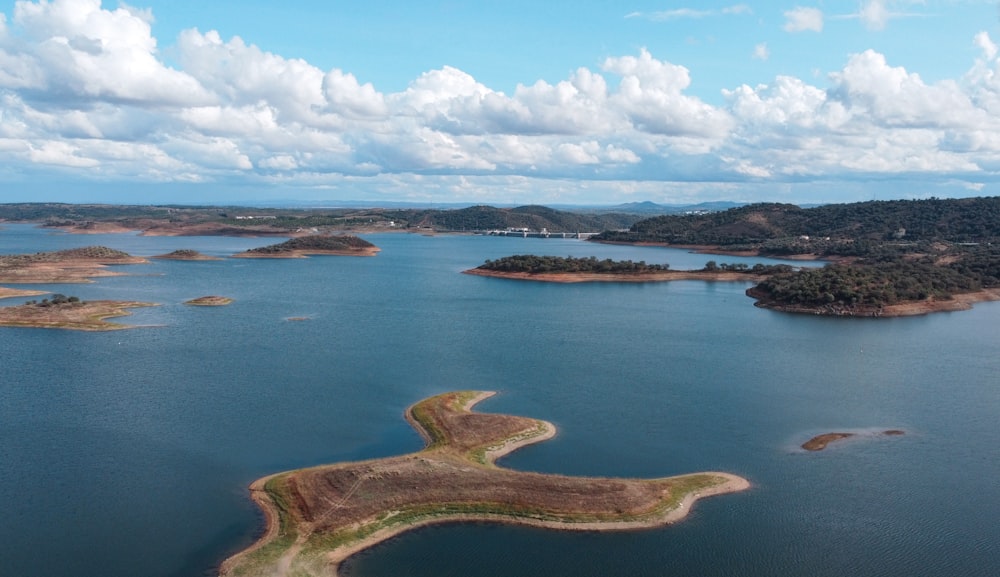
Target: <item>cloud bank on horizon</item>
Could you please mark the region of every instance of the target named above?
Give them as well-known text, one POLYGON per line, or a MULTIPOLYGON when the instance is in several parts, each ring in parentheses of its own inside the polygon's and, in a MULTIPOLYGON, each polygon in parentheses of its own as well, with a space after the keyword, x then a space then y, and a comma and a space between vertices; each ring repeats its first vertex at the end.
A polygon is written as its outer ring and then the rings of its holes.
MULTIPOLYGON (((135 184, 131 201, 146 202, 141 185, 169 184, 177 202, 235 200, 242 194, 261 198, 401 200, 444 202, 546 203, 687 202, 722 199, 806 202, 868 199, 885 189, 884 197, 995 195, 1000 164, 1000 51, 986 21, 966 37, 948 39, 969 52, 969 60, 941 80, 928 81, 875 49, 833 45, 823 39, 835 25, 869 40, 885 35, 900 22, 930 18, 939 10, 968 10, 985 2, 864 1, 853 13, 834 13, 823 5, 762 8, 752 3, 623 12, 619 26, 641 25, 655 29, 737 19, 747 42, 745 51, 731 54, 733 70, 780 59, 790 37, 812 36, 816 51, 843 51, 840 69, 817 71, 811 78, 779 73, 765 82, 741 83, 738 77, 709 97, 692 88, 699 72, 650 51, 638 36, 633 53, 580 58, 591 65, 572 64, 565 78, 541 79, 505 92, 446 62, 405 81, 405 88, 390 92, 358 79, 365 72, 328 68, 261 49, 251 40, 190 27, 181 30, 166 50, 154 33, 155 12, 123 4, 107 8, 98 0, 18 0, 9 14, 0 12, 0 191, 0 201, 71 199, 74 186, 93 192, 103 185, 135 184), (239 190, 228 198, 211 198, 211 190, 239 190)), ((699 50, 703 36, 690 38, 692 54, 699 50)))

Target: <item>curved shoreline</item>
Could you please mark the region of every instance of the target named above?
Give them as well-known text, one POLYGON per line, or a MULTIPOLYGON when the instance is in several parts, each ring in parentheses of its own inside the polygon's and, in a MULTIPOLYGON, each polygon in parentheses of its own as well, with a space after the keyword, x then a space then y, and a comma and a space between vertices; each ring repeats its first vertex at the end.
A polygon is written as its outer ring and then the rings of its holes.
POLYGON ((838 308, 785 304, 774 302, 752 288, 746 291, 747 296, 756 299, 754 306, 781 312, 827 316, 868 317, 886 318, 924 315, 937 312, 952 312, 970 310, 975 303, 1000 301, 1000 288, 991 288, 973 292, 954 294, 949 300, 931 299, 919 301, 903 302, 881 307, 869 306, 859 306, 848 308, 838 308))
POLYGON ((495 460, 521 447, 553 437, 556 427, 545 421, 509 415, 471 412, 471 408, 494 392, 464 391, 435 396, 408 407, 405 416, 425 440, 426 447, 417 453, 358 462, 320 466, 267 476, 251 484, 251 497, 265 513, 266 531, 252 546, 226 560, 219 569, 221 575, 283 576, 299 571, 334 575, 343 559, 403 532, 432 524, 478 521, 509 523, 564 530, 633 530, 666 525, 682 520, 699 498, 748 489, 749 481, 730 473, 709 472, 655 479, 625 479, 565 476, 513 471, 495 465, 495 460))
POLYGON ((137 326, 108 322, 105 319, 132 315, 129 309, 134 308, 158 306, 153 302, 97 300, 70 304, 55 305, 44 307, 29 304, 10 307, 0 307, 0 327, 49 328, 91 331, 105 331, 135 328, 137 326))
POLYGON ((686 280, 695 280, 711 282, 758 282, 766 278, 761 275, 728 271, 671 270, 633 274, 625 273, 587 273, 565 272, 539 273, 495 271, 475 268, 463 271, 463 274, 495 278, 561 283, 602 282, 630 282, 634 283, 653 282, 664 282, 686 280))

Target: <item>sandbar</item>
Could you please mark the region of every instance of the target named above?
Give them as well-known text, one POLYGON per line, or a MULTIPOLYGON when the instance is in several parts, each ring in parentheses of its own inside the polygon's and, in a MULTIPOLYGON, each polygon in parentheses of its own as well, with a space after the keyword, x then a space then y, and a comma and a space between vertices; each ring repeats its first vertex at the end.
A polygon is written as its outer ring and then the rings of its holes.
POLYGON ((6 287, 0 287, 0 299, 37 296, 44 294, 49 294, 44 291, 14 289, 6 287))
POLYGON ((435 523, 478 521, 512 523, 567 530, 633 530, 666 525, 683 519, 697 499, 750 488, 747 479, 727 473, 709 472, 653 479, 629 479, 567 476, 515 471, 495 465, 496 459, 526 445, 546 440, 555 434, 555 426, 546 421, 510 415, 471 412, 473 405, 495 393, 480 391, 458 391, 432 397, 407 408, 406 418, 424 437, 426 448, 416 453, 366 461, 329 465, 276 474, 254 481, 250 495, 265 513, 267 524, 265 534, 251 547, 225 561, 219 572, 224 576, 336 575, 339 564, 350 555, 407 530, 435 523))
MULTIPOLYGON (((807 451, 820 451, 826 449, 829 444, 842 440, 858 436, 858 433, 848 432, 833 432, 829 433, 824 433, 813 437, 800 446, 807 451)), ((891 429, 880 432, 880 435, 887 436, 897 436, 904 435, 905 431, 898 429, 891 429)))
POLYGON ((56 328, 89 331, 103 331, 127 329, 134 326, 108 322, 104 319, 131 315, 129 309, 156 305, 150 302, 98 300, 45 306, 38 304, 30 304, 8 307, 0 307, 0 326, 8 327, 56 328))
POLYGON ((224 306, 232 303, 233 299, 228 297, 213 295, 200 297, 186 301, 184 304, 195 306, 224 306))

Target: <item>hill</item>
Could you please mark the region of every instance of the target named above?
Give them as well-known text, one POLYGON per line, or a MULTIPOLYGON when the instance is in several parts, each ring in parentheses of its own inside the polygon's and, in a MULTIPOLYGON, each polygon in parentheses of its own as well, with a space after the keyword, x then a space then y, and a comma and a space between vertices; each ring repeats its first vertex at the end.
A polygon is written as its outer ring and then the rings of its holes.
POLYGON ((713 246, 758 249, 771 254, 811 253, 825 255, 856 255, 864 253, 870 246, 889 242, 898 243, 943 242, 960 243, 980 243, 1000 241, 1000 197, 982 198, 876 201, 802 208, 791 204, 753 204, 715 213, 659 216, 638 221, 627 231, 608 231, 593 239, 599 241, 713 246))

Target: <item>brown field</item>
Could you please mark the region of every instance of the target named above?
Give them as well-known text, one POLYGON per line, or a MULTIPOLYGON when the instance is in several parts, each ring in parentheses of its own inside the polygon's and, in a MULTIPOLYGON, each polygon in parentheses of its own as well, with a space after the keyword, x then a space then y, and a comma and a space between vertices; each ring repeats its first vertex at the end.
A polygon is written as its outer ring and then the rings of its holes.
POLYGON ((55 328, 91 331, 102 331, 132 328, 123 324, 108 322, 104 319, 130 315, 129 308, 156 306, 152 303, 129 301, 116 301, 101 300, 45 306, 30 304, 8 307, 0 307, 0 326, 15 327, 55 328))
POLYGON ((749 482, 734 475, 713 472, 657 479, 586 478, 513 471, 496 466, 494 460, 522 446, 552 437, 556 428, 546 421, 509 415, 472 413, 471 406, 493 393, 466 391, 439 395, 412 406, 405 415, 427 442, 427 447, 418 453, 369 461, 331 465, 284 473, 258 480, 251 487, 252 496, 265 512, 268 523, 266 534, 251 548, 225 561, 220 574, 230 576, 335 575, 337 565, 349 555, 406 530, 433 523, 479 520, 528 524, 550 528, 588 530, 637 529, 667 524, 683 518, 697 498, 746 489, 749 482))

